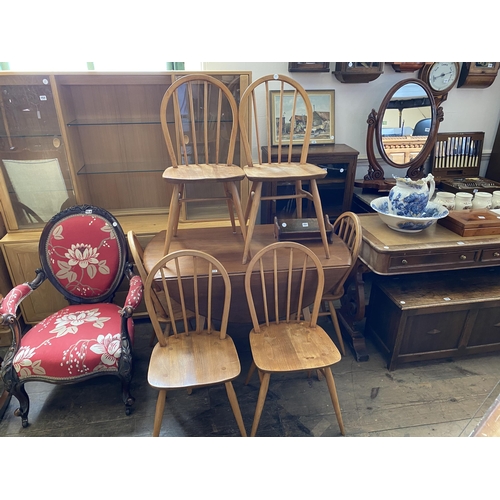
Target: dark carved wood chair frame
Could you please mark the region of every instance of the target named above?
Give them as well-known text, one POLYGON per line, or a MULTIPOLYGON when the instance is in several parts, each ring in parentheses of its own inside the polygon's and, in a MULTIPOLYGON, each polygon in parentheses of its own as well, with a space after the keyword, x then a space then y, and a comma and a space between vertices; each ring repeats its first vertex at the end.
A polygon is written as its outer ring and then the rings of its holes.
POLYGON ((130 393, 130 384, 132 376, 132 341, 129 330, 133 327, 132 317, 134 310, 142 299, 143 284, 139 276, 133 274, 132 265, 128 260, 127 241, 119 222, 110 213, 101 208, 89 205, 81 205, 67 208, 50 219, 43 230, 39 244, 39 253, 42 267, 35 270, 36 276, 32 281, 14 287, 0 303, 0 324, 8 325, 12 332, 12 342, 1 367, 1 375, 7 391, 18 399, 20 406, 15 412, 16 416, 21 416, 23 428, 28 426, 29 398, 24 387, 25 383, 30 381, 30 377, 21 379, 14 367, 14 360, 21 347, 21 341, 28 332, 23 332, 17 317, 17 310, 20 303, 25 297, 37 289, 47 279, 68 301, 69 305, 102 304, 112 302, 117 289, 126 276, 129 281, 129 291, 123 307, 117 311, 121 317, 120 336, 119 342, 121 351, 117 364, 117 371, 97 371, 67 380, 63 378, 55 380, 50 378, 36 377, 32 379, 57 384, 68 384, 102 375, 117 375, 122 381, 122 398, 125 405, 127 415, 129 415, 135 400, 130 393), (47 241, 55 225, 75 215, 90 215, 103 219, 111 226, 112 238, 116 238, 119 255, 114 278, 110 277, 110 284, 103 293, 90 297, 85 297, 72 293, 62 285, 55 275, 46 252, 47 241))

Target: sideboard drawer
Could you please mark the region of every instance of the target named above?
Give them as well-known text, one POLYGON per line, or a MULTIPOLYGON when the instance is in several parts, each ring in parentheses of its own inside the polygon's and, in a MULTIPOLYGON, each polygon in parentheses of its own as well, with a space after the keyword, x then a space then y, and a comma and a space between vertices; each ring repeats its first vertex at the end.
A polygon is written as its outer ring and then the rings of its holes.
POLYGON ((487 249, 483 250, 481 257, 481 262, 496 262, 494 261, 500 262, 500 248, 493 248, 491 249, 487 249))
POLYGON ((408 254, 395 255, 391 256, 389 264, 389 271, 412 272, 420 268, 433 270, 431 268, 442 269, 444 265, 453 265, 453 267, 461 266, 468 267, 471 262, 475 262, 479 260, 479 250, 464 250, 463 251, 442 253, 408 254))

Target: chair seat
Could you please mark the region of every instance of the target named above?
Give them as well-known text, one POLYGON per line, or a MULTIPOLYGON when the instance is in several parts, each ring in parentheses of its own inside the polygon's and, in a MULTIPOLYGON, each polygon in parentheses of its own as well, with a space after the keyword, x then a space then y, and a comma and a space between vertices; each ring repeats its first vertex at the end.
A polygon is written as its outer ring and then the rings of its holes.
POLYGON ((219 337, 219 332, 213 331, 209 335, 207 332, 197 333, 193 332, 188 335, 180 334, 176 337, 172 336, 168 337, 168 346, 162 347, 159 343, 154 347, 151 357, 148 374, 148 381, 151 386, 158 389, 173 389, 195 387, 225 382, 233 379, 239 375, 241 368, 237 352, 232 339, 228 335, 222 341, 219 337))
POLYGON ((219 181, 224 182, 239 181, 245 178, 243 170, 239 166, 222 164, 191 164, 189 165, 183 165, 179 167, 169 167, 163 172, 162 176, 167 182, 176 183, 186 183, 202 181, 219 181))
POLYGON ((243 170, 247 178, 251 181, 263 182, 270 181, 286 181, 316 179, 324 178, 327 174, 327 170, 312 164, 302 164, 291 162, 293 163, 271 163, 255 164, 252 166, 244 166, 243 170))
POLYGON ((309 322, 295 322, 264 325, 260 325, 261 333, 256 333, 253 329, 250 334, 250 342, 253 359, 258 369, 267 372, 287 372, 309 370, 330 366, 341 360, 341 355, 331 339, 321 327, 317 326, 313 328, 309 327, 309 322))
MULTIPOLYGON (((14 367, 20 379, 40 380, 57 382, 82 378, 96 372, 118 372, 118 360, 121 354, 120 334, 122 317, 119 313, 120 309, 117 305, 108 303, 71 305, 53 314, 31 328, 21 340, 20 348, 14 359, 14 367)), ((128 329, 131 340, 133 340, 133 321, 129 319, 128 329)))

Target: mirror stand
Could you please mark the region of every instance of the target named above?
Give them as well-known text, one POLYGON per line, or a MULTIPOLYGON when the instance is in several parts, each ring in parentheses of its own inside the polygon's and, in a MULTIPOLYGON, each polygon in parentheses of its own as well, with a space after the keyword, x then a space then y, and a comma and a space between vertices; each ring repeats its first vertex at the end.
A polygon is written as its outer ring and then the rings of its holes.
POLYGON ((444 118, 442 107, 437 107, 431 91, 423 81, 416 79, 407 79, 398 83, 391 88, 383 100, 378 113, 373 108, 367 119, 368 126, 366 144, 366 148, 368 163, 368 172, 362 180, 355 180, 355 186, 367 190, 381 192, 388 192, 395 183, 395 179, 386 179, 384 169, 376 157, 374 143, 376 142, 378 150, 383 161, 392 167, 400 169, 407 168, 405 176, 415 180, 424 177, 423 167, 425 162, 435 145, 439 124, 444 118), (426 125, 421 132, 421 125, 426 125))

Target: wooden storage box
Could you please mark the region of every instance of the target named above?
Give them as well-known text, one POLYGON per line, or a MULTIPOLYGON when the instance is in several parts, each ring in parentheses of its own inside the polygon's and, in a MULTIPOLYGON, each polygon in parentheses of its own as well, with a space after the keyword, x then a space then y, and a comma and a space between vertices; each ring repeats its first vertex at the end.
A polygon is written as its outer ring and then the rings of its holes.
POLYGON ((462 236, 470 236, 493 235, 500 234, 500 215, 494 211, 486 209, 478 210, 463 210, 451 211, 447 217, 438 220, 438 223, 445 227, 462 236))
POLYGON ((449 132, 449 133, 437 133, 436 144, 431 155, 431 172, 436 180, 436 185, 440 190, 450 192, 466 192, 473 193, 477 191, 492 192, 500 189, 500 183, 479 176, 484 138, 484 132, 449 132))
POLYGON ((455 357, 496 351, 500 351, 500 268, 475 269, 427 274, 403 275, 392 277, 377 277, 373 282, 367 314, 366 325, 366 335, 372 338, 386 356, 388 369, 392 370, 401 363, 455 357))
MULTIPOLYGON (((317 218, 282 219, 274 218, 274 236, 279 241, 294 241, 298 242, 312 240, 317 240, 321 241, 321 235, 317 218)), ((332 243, 333 227, 329 221, 328 215, 325 215, 325 227, 329 243, 332 243)))

